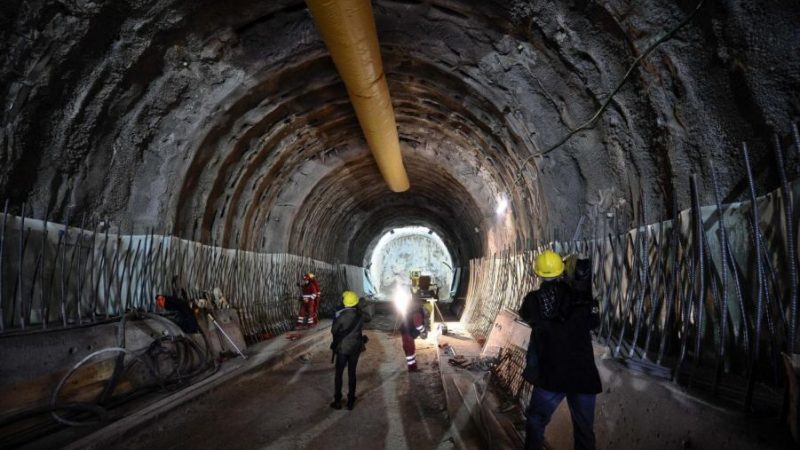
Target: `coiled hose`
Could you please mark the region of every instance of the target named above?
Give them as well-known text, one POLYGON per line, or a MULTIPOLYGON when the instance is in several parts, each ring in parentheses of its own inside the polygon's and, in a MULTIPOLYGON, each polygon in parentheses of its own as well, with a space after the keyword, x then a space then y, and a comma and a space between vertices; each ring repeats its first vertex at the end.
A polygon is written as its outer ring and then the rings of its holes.
POLYGON ((113 420, 108 409, 156 388, 162 391, 172 391, 189 384, 194 378, 206 373, 208 377, 217 370, 218 366, 211 354, 207 337, 201 332, 205 348, 184 334, 175 323, 161 315, 139 311, 133 311, 122 316, 118 322, 116 346, 98 350, 86 356, 74 365, 60 380, 51 394, 48 405, 23 411, 0 420, 0 429, 17 422, 47 413, 58 423, 70 426, 95 426, 113 420), (101 393, 95 402, 59 402, 59 395, 67 382, 77 370, 96 357, 108 353, 118 353, 111 377, 107 380, 101 393), (157 337, 147 348, 135 352, 126 348, 126 330, 128 321, 133 318, 140 320, 149 319, 165 324, 170 333, 157 337), (114 392, 124 374, 128 372, 139 362, 145 369, 150 379, 148 383, 122 395, 113 398, 114 392), (62 415, 66 410, 80 415, 89 414, 93 417, 87 420, 78 420, 74 417, 67 418, 62 415), (124 363, 126 355, 130 356, 128 363, 124 363))

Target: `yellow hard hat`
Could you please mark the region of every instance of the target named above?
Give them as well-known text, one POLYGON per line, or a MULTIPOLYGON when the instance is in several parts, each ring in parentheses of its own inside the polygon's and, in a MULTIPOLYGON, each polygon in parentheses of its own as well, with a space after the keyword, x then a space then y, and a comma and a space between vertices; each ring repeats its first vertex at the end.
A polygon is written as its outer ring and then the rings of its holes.
POLYGON ((313 273, 309 272, 305 274, 304 278, 307 279, 314 279, 315 277, 313 273))
POLYGON ((358 295, 352 291, 344 291, 342 295, 343 303, 345 307, 353 307, 357 305, 359 301, 358 295))
POLYGON ((537 255, 534 265, 534 272, 539 276, 543 278, 556 278, 564 272, 564 264, 560 255, 552 250, 547 250, 537 255))

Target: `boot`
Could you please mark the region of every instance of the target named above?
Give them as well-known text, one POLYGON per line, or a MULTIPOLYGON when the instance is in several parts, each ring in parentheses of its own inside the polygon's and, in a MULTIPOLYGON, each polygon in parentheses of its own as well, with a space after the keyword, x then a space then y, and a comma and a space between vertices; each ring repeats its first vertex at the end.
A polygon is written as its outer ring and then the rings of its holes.
POLYGON ((408 371, 411 372, 419 372, 419 369, 416 363, 412 365, 409 365, 408 367, 408 371))
POLYGON ((354 405, 356 398, 354 395, 348 395, 348 398, 346 406, 348 410, 352 410, 354 407, 354 405))
MULTIPOLYGON (((339 410, 342 408, 341 402, 341 398, 335 398, 333 402, 330 405, 330 407, 334 409, 339 410)), ((349 400, 348 403, 349 405, 349 400)))

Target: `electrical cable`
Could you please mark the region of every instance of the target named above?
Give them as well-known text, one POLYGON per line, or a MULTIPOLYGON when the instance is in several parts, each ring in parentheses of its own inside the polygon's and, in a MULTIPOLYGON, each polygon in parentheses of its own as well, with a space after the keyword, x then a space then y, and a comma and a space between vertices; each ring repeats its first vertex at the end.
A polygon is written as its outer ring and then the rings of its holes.
MULTIPOLYGON (((563 145, 574 135, 593 126, 597 120, 609 106, 614 97, 629 79, 633 73, 634 69, 640 65, 641 61, 662 43, 670 39, 694 18, 706 0, 700 0, 694 10, 681 22, 676 26, 660 37, 647 47, 644 52, 639 55, 630 66, 624 76, 593 116, 581 125, 568 133, 555 144, 545 150, 533 155, 529 156, 522 161, 522 166, 528 164, 530 160, 536 157, 543 156, 555 150, 563 145)), ((518 183, 522 177, 521 173, 514 184, 518 183)))

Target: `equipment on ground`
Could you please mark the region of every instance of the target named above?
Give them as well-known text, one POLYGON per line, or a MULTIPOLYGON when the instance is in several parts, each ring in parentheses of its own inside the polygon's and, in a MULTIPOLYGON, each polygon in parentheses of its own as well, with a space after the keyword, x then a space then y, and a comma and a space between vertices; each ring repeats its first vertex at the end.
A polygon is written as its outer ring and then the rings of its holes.
POLYGON ((226 339, 230 344, 243 359, 247 359, 247 358, 231 338, 223 329, 213 316, 209 313, 207 313, 207 316, 210 321, 217 329, 226 339))

